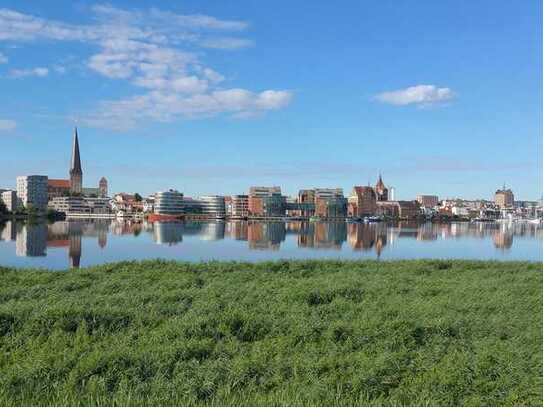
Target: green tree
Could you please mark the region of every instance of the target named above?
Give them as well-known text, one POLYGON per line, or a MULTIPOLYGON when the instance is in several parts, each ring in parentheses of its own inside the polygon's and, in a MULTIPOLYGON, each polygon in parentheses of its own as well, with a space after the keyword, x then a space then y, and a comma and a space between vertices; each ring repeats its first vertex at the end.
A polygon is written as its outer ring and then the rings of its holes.
POLYGON ((26 207, 26 213, 28 216, 29 217, 37 217, 39 212, 38 210, 33 204, 29 203, 26 207))
POLYGON ((1 199, 0 202, 0 214, 7 214, 8 212, 7 208, 5 204, 1 199))
POLYGON ((135 193, 134 196, 135 201, 137 202, 141 202, 143 200, 142 196, 138 193, 135 193))

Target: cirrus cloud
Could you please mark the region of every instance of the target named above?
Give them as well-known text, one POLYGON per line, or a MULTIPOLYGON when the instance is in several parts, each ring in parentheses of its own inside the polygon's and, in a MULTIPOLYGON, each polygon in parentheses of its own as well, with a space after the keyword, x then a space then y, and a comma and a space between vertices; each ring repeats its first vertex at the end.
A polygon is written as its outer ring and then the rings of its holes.
POLYGON ((450 101, 455 98, 456 94, 449 88, 445 87, 440 88, 434 85, 417 85, 402 89, 384 92, 376 95, 375 99, 381 102, 397 106, 413 105, 424 106, 439 104, 450 101))

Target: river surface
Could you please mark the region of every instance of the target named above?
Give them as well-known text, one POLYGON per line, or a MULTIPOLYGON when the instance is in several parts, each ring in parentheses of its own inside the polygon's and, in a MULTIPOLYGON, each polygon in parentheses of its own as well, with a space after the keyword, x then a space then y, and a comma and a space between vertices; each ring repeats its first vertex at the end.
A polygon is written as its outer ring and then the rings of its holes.
POLYGON ((187 261, 220 260, 256 261, 282 259, 309 259, 320 258, 343 259, 405 259, 428 258, 485 259, 543 261, 543 226, 527 223, 460 223, 438 224, 427 223, 363 224, 340 222, 251 222, 244 221, 216 222, 155 223, 102 220, 86 221, 61 221, 50 224, 42 223, 0 222, 0 266, 33 267, 52 269, 67 269, 124 260, 136 260, 161 258, 187 261))

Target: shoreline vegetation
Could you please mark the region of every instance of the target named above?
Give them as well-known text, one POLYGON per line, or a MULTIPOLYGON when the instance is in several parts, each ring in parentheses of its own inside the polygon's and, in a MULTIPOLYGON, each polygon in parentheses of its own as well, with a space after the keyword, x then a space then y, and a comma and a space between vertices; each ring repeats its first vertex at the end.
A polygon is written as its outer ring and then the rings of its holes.
POLYGON ((164 405, 269 406, 350 405, 540 405, 543 395, 543 263, 430 260, 418 261, 285 261, 254 263, 219 262, 187 263, 158 260, 109 264, 74 271, 54 272, 0 267, 0 406, 44 405, 164 405))

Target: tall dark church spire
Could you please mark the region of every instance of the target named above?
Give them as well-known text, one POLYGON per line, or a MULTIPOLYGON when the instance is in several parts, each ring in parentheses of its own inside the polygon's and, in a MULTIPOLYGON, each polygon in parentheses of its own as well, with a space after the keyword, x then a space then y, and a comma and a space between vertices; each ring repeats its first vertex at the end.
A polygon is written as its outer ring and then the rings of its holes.
POLYGON ((78 137, 77 126, 74 130, 74 133, 72 147, 72 153, 70 171, 71 188, 71 192, 73 193, 82 194, 82 177, 83 175, 81 165, 79 146, 78 137))

